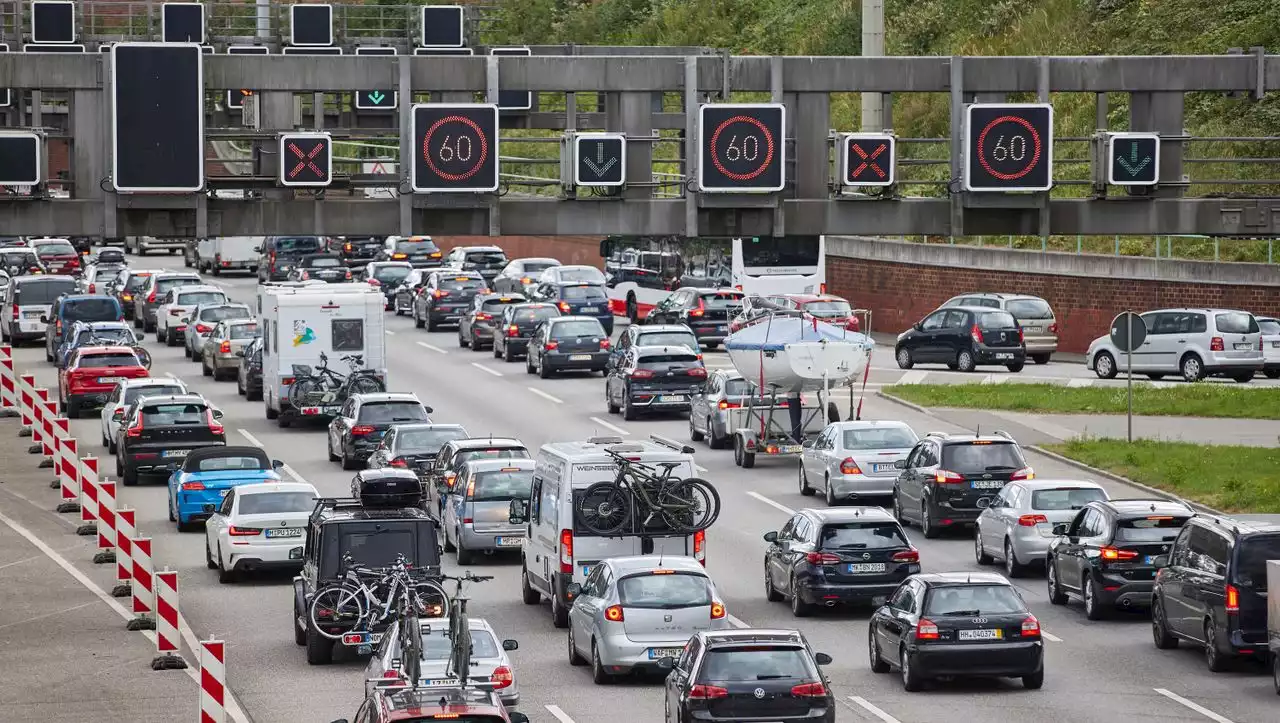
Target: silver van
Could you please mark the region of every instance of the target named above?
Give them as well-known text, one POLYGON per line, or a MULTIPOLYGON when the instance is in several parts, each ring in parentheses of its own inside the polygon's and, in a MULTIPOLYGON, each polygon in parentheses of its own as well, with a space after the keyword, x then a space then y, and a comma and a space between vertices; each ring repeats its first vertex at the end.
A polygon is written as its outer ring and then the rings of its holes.
POLYGON ((1046 364, 1058 349, 1059 337, 1059 328, 1054 312, 1046 300, 1032 295, 976 292, 959 295, 950 299, 939 307, 986 307, 1003 309, 1013 315, 1023 331, 1027 357, 1037 364, 1046 364))
MULTIPOLYGON (((1264 368, 1261 328, 1252 313, 1237 310, 1179 308, 1152 311, 1140 314, 1147 328, 1146 341, 1132 353, 1133 370, 1157 381, 1170 374, 1178 374, 1188 382, 1199 381, 1208 376, 1223 376, 1245 384, 1264 368)), ((1108 379, 1127 369, 1128 356, 1115 347, 1107 334, 1096 339, 1089 345, 1085 363, 1099 378, 1108 379)))
POLYGON ((15 276, 5 291, 3 307, 6 313, 0 314, 0 335, 16 347, 22 343, 44 337, 47 325, 42 319, 50 313, 53 301, 64 294, 77 293, 77 283, 75 277, 60 275, 15 276))
POLYGON ((465 462, 458 471, 452 494, 448 495, 442 518, 443 545, 446 552, 454 551, 459 565, 469 564, 476 552, 491 554, 495 552, 518 551, 522 546, 526 531, 525 526, 509 522, 510 503, 514 499, 529 500, 535 461, 527 459, 477 459, 465 462))

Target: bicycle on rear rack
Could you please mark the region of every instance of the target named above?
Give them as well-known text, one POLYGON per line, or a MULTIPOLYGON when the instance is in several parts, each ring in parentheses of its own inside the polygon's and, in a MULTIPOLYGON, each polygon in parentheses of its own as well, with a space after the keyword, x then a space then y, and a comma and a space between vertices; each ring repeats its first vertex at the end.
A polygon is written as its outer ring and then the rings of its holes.
POLYGON ((588 487, 577 502, 577 516, 581 523, 595 534, 608 535, 618 532, 632 519, 639 529, 648 529, 656 519, 673 532, 689 534, 709 528, 719 516, 720 498, 714 486, 706 480, 697 477, 677 478, 672 476, 673 469, 683 464, 678 462, 664 462, 648 465, 633 461, 612 450, 605 450, 617 461, 618 473, 613 482, 599 482, 588 487), (660 473, 654 467, 662 467, 660 473))
POLYGON ((309 365, 293 365, 294 382, 290 387, 288 396, 290 404, 296 409, 340 405, 352 394, 385 392, 385 385, 373 370, 364 368, 364 357, 357 354, 341 356, 341 360, 348 364, 350 372, 344 376, 328 368, 328 356, 322 351, 319 356, 320 363, 314 368, 309 365))

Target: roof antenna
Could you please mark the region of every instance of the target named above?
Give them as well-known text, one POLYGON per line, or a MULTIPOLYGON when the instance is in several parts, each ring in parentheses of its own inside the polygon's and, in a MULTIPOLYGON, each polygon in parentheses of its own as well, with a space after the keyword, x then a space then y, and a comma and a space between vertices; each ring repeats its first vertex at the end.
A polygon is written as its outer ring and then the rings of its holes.
POLYGON ((975 437, 979 437, 981 436, 980 431, 980 423, 975 426, 975 437))

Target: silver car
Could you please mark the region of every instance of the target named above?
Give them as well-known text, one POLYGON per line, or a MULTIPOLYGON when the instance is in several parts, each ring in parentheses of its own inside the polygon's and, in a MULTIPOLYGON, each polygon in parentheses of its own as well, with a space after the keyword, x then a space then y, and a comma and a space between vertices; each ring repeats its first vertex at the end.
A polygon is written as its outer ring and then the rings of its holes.
MULTIPOLYGON (((1178 374, 1187 382, 1197 382, 1208 376, 1225 376, 1241 383, 1249 382, 1264 366, 1261 329, 1255 317, 1248 312, 1225 309, 1182 308, 1152 311, 1141 314, 1147 330, 1145 341, 1132 353, 1133 370, 1157 381, 1170 374, 1178 374)), ((1126 369, 1129 355, 1118 350, 1107 334, 1095 339, 1086 352, 1086 364, 1099 378, 1110 379, 1126 369)))
POLYGON ((205 339, 197 354, 202 364, 202 371, 205 376, 211 376, 216 380, 229 379, 237 374, 243 356, 244 350, 251 341, 260 336, 261 332, 255 319, 230 319, 219 321, 205 339))
MULTIPOLYGON (((494 630, 486 620, 479 618, 469 618, 469 625, 472 641, 471 681, 482 683, 490 683, 506 708, 518 706, 520 696, 514 667, 506 652, 518 649, 518 641, 510 639, 499 640, 494 630)), ((420 623, 423 641, 420 668, 420 684, 440 686, 449 676, 448 670, 452 641, 447 635, 449 620, 441 618, 421 618, 420 623)), ((367 664, 364 677, 366 698, 378 687, 397 687, 407 685, 401 675, 399 628, 398 621, 393 621, 381 639, 375 652, 367 664)))
POLYGON ((906 458, 920 438, 908 424, 897 421, 846 421, 829 424, 816 439, 806 442, 800 458, 799 471, 800 494, 810 495, 819 490, 823 491, 828 506, 833 506, 847 500, 892 495, 898 474, 895 463, 906 458))
POLYGON ((991 564, 997 559, 1003 561, 1008 577, 1022 576, 1030 565, 1043 565, 1050 544, 1055 538, 1053 527, 1058 524, 1071 522, 1082 507, 1092 501, 1109 499, 1108 492, 1092 481, 1035 479, 1010 482, 980 514, 975 525, 975 556, 979 564, 991 564))
MULTIPOLYGON (((741 419, 742 415, 733 411, 743 407, 752 393, 752 386, 735 370, 709 370, 708 380, 700 394, 692 395, 689 416, 690 440, 697 441, 706 440, 710 449, 723 449, 732 442, 733 415, 741 419)), ((779 406, 785 406, 785 400, 779 400, 779 406)), ((755 406, 760 407, 763 402, 757 401, 755 406)))
POLYGON ((1256 318, 1259 324, 1262 337, 1264 357, 1264 364, 1263 371, 1266 377, 1270 379, 1280 378, 1280 319, 1260 316, 1256 318))
POLYGON ((1048 302, 1039 297, 1021 294, 975 292, 963 294, 950 299, 939 307, 986 307, 1006 310, 1014 316, 1023 332, 1027 356, 1037 364, 1046 364, 1058 349, 1059 339, 1059 327, 1054 313, 1048 302))
POLYGON ((702 565, 692 557, 642 555, 607 559, 596 565, 582 584, 572 583, 567 590, 575 599, 569 613, 568 655, 571 665, 591 664, 593 681, 598 684, 607 683, 616 675, 637 671, 660 671, 659 663, 664 657, 679 658, 690 637, 700 631, 730 629, 726 607, 702 565))
POLYGON ((227 320, 242 319, 247 320, 252 319, 252 313, 247 305, 222 302, 223 303, 204 304, 197 306, 189 315, 183 334, 184 351, 188 359, 198 362, 202 361, 202 352, 206 342, 218 323, 227 320))
POLYGON ((475 552, 491 553, 507 550, 519 550, 526 536, 526 526, 510 524, 510 507, 512 499, 526 500, 530 498, 535 461, 531 459, 486 459, 465 462, 459 469, 453 491, 447 498, 442 522, 445 551, 455 551, 458 565, 468 564, 475 552))

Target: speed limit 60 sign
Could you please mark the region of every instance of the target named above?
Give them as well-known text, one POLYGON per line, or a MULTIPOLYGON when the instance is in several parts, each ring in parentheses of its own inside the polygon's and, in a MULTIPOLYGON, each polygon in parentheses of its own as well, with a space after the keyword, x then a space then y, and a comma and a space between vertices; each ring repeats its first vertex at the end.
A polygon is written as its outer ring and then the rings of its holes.
POLYGON ((785 107, 781 104, 706 104, 699 107, 697 136, 699 145, 698 186, 703 193, 722 193, 773 192, 782 190, 785 185, 785 107))
POLYGON ((965 149, 963 183, 965 191, 1047 191, 1053 186, 1053 107, 1048 104, 975 104, 965 107, 965 149))
POLYGON ((414 143, 414 161, 412 165, 411 183, 414 193, 443 192, 492 192, 498 189, 498 106, 493 104, 454 104, 431 103, 414 105, 413 109, 412 128, 414 143))

